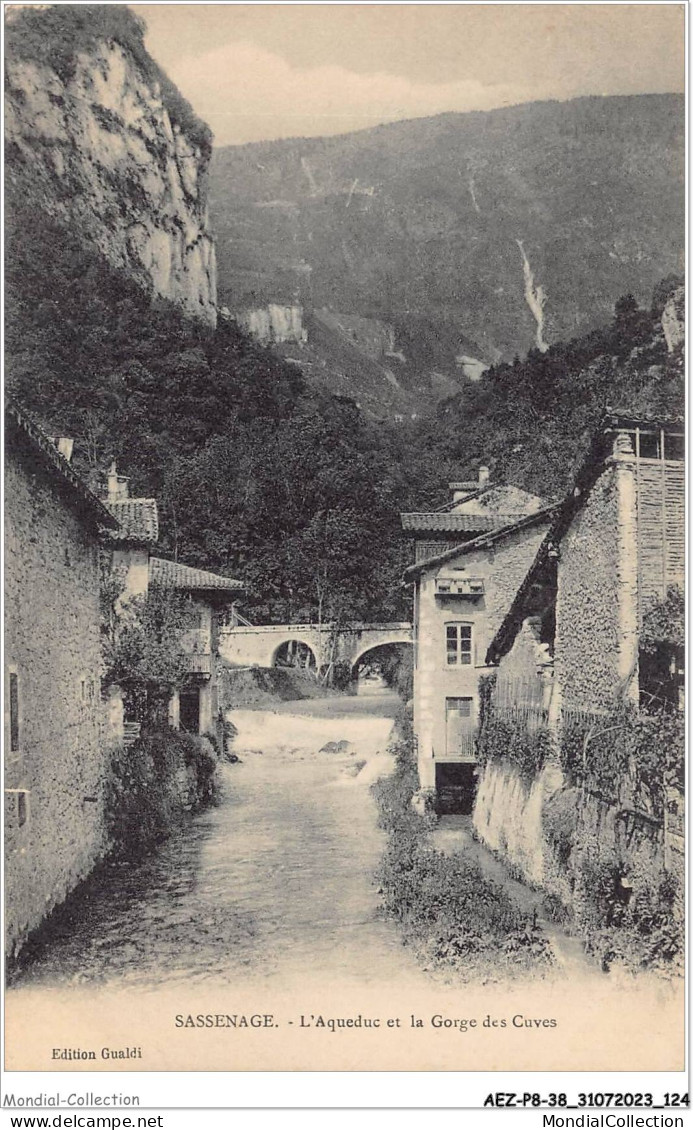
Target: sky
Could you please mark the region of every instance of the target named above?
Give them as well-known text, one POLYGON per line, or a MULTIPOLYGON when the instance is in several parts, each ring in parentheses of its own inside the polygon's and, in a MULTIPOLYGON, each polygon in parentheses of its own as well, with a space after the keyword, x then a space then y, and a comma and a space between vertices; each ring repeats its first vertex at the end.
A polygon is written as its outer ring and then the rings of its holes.
POLYGON ((146 46, 214 132, 217 146, 286 137, 332 135, 391 121, 455 111, 483 110, 541 99, 565 99, 587 94, 606 95, 680 91, 684 90, 683 4, 477 4, 473 3, 359 4, 195 4, 131 4, 146 21, 146 46))

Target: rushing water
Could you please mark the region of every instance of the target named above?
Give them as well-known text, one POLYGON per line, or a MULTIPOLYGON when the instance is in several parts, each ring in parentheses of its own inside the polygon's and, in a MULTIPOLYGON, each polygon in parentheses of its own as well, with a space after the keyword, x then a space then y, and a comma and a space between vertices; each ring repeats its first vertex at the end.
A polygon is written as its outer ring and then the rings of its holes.
MULTIPOLYGON (((397 700, 385 693, 284 704, 272 710, 234 712, 240 763, 223 766, 220 804, 189 820, 184 828, 145 860, 104 866, 68 900, 13 978, 4 1001, 8 1067, 20 1070, 73 1070, 70 1049, 95 1049, 96 1060, 87 1069, 103 1070, 101 1049, 138 1047, 142 1058, 108 1066, 140 1070, 471 1070, 535 1070, 539 1063, 559 1064, 569 1070, 603 1069, 606 1055, 618 1070, 670 1070, 680 1062, 681 1002, 673 991, 664 999, 659 985, 623 985, 586 969, 581 958, 552 937, 559 960, 554 976, 541 983, 457 984, 418 967, 395 924, 381 918, 372 876, 384 846, 368 785, 374 776, 390 767, 385 749, 397 700), (477 1028, 474 1033, 428 1027, 412 1035, 409 1016, 483 1017, 488 1014, 557 1017, 558 1029, 477 1028), (303 1028, 302 1016, 398 1018, 402 1027, 326 1035, 316 1027, 303 1028), (192 1014, 273 1014, 272 1029, 196 1028, 192 1014), (643 1015, 648 1021, 637 1057, 622 1032, 641 1032, 643 1015), (185 1016, 194 1027, 178 1025, 185 1016)), ((468 818, 447 818, 433 836, 438 848, 472 856, 486 876, 505 884, 520 906, 531 915, 540 896, 508 880, 504 867, 471 838, 468 818)))
POLYGON ((93 876, 54 917, 14 980, 24 984, 140 983, 149 984, 217 982, 288 977, 302 969, 371 981, 415 974, 412 958, 401 947, 397 927, 381 919, 372 878, 383 845, 367 783, 390 766, 385 752, 398 699, 381 691, 370 695, 284 704, 275 711, 238 710, 229 715, 239 731, 234 744, 241 762, 223 766, 219 805, 191 819, 184 828, 143 861, 107 864, 93 876))

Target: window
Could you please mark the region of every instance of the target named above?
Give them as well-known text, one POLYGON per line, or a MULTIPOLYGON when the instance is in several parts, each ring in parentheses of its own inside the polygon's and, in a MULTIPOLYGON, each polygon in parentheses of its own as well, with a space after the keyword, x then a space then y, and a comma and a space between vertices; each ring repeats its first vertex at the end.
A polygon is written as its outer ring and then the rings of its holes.
POLYGON ((454 715, 461 718, 472 718, 472 708, 473 704, 471 698, 446 698, 446 717, 454 715))
POLYGON ((186 598, 188 609, 186 617, 187 625, 191 630, 204 627, 203 614, 203 606, 191 593, 187 593, 186 598))
POLYGON ((666 434, 664 438, 664 458, 669 461, 683 461, 685 458, 685 439, 684 435, 670 434, 666 434))
POLYGON ((638 453, 640 458, 645 459, 657 459, 661 458, 660 433, 655 433, 639 432, 639 448, 638 453))
POLYGON ((467 761, 475 759, 475 744, 476 724, 474 716, 473 703, 472 698, 446 698, 446 757, 458 761, 467 761))
POLYGON ((14 752, 18 751, 20 743, 19 720, 18 681, 18 675, 12 671, 9 676, 10 723, 10 750, 14 752))
POLYGON ((470 665, 472 661, 472 624, 447 624, 446 629, 446 643, 447 665, 470 665))

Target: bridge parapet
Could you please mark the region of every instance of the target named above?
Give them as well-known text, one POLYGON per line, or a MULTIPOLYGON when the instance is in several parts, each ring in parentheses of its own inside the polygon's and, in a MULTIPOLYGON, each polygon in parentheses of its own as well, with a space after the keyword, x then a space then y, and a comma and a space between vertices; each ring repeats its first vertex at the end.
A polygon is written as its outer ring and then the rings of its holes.
POLYGON ((412 625, 407 622, 390 622, 379 624, 355 623, 345 626, 335 633, 335 625, 331 623, 322 624, 256 625, 252 626, 240 625, 221 628, 219 636, 219 650, 223 658, 236 665, 273 666, 277 652, 286 643, 295 640, 308 646, 315 657, 317 667, 321 667, 332 658, 349 661, 353 666, 368 651, 380 646, 397 643, 413 643, 412 625))

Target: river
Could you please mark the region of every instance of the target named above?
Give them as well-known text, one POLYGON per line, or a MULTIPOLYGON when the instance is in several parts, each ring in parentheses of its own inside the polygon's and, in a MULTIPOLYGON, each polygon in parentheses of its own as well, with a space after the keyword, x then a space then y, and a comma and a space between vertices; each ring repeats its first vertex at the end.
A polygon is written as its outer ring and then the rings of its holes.
MULTIPOLYGON (((660 987, 619 984, 581 968, 578 955, 565 953, 546 982, 448 985, 419 966, 401 940, 397 925, 382 918, 372 877, 384 845, 369 787, 374 777, 392 767, 386 750, 399 700, 368 685, 363 693, 233 712, 239 763, 222 765, 219 804, 195 816, 152 854, 137 862, 112 862, 102 867, 66 901, 10 979, 5 1001, 6 1067, 25 1070, 74 1070, 73 1053, 94 1052, 93 1061, 79 1064, 79 1070, 408 1070, 536 1070, 538 1065, 578 1069, 663 1070, 678 1062, 681 1003, 676 991, 663 995, 660 987), (247 1030, 215 1026, 215 1017, 267 1015, 271 1027, 247 1030), (355 1027, 333 1035, 316 1024, 323 1017, 377 1020, 378 1028, 355 1027), (474 1029, 436 1026, 434 1017, 474 1019, 474 1029), (138 1059, 103 1060, 104 1049, 132 1051, 138 1059), (638 1032, 647 1017, 647 1033, 636 1043, 622 1041, 623 1031, 638 1032)), ((442 823, 435 836, 441 849, 471 851, 487 873, 504 882, 503 868, 469 840, 468 826, 442 823)), ((537 898, 523 888, 512 892, 520 900, 537 898)))
POLYGON ((211 979, 217 983, 290 978, 306 967, 314 974, 371 982, 420 976, 409 954, 402 947, 396 925, 382 920, 372 879, 383 845, 368 784, 391 765, 385 753, 399 699, 378 689, 374 693, 279 704, 274 710, 235 710, 228 715, 239 731, 233 746, 241 761, 222 765, 219 804, 191 819, 152 855, 139 862, 114 862, 103 867, 66 903, 14 979, 15 983, 193 983, 211 979))

